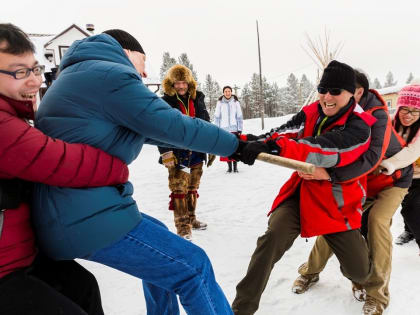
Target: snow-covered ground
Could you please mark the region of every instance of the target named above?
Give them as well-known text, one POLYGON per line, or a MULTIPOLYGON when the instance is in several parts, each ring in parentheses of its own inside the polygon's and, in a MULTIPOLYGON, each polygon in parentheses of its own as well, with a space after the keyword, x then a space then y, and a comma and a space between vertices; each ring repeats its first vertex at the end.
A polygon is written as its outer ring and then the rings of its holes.
MULTIPOLYGON (((239 163, 239 174, 226 174, 226 164, 217 160, 212 166, 204 171, 199 192, 200 196, 197 210, 198 218, 208 224, 207 231, 194 231, 193 242, 205 249, 213 263, 216 277, 230 302, 234 299, 236 285, 244 276, 258 236, 264 233, 267 225, 267 213, 280 187, 291 174, 290 170, 256 161, 252 167, 239 163)), ((257 314, 332 315, 360 314, 363 304, 355 300, 352 295, 350 282, 340 274, 338 262, 335 258, 331 259, 320 278, 320 282, 303 295, 297 295, 291 292, 291 286, 297 275, 297 267, 306 260, 314 240, 298 238, 292 247, 275 267, 261 301, 260 308, 257 314)), ((160 219, 174 232, 173 215, 168 209, 169 194, 166 169, 157 163, 158 152, 155 147, 145 145, 137 161, 130 166, 130 179, 135 187, 135 197, 141 211, 160 219)), ((403 315, 413 315, 420 314, 419 307, 420 260, 417 245, 413 242, 404 246, 394 246, 393 270, 390 284, 391 304, 384 314, 403 315)), ((105 314, 110 315, 123 315, 146 314, 146 310, 140 280, 104 266, 90 262, 80 261, 97 276, 101 289, 105 314)), ((260 119, 245 120, 244 133, 262 134, 260 119)), ((401 216, 398 211, 395 216, 392 231, 395 238, 403 229, 401 216)), ((265 119, 266 130, 279 125, 285 118, 265 119)))

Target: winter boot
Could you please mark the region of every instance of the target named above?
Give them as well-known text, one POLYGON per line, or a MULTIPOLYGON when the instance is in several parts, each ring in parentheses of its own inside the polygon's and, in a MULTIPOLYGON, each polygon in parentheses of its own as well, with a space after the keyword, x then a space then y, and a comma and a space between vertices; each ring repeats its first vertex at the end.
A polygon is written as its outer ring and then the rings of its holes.
POLYGON ((198 230, 204 230, 207 228, 207 224, 203 222, 201 222, 196 219, 195 210, 197 202, 198 195, 197 191, 188 191, 187 199, 190 224, 191 224, 193 229, 198 230))
POLYGON ((232 173, 232 163, 233 162, 229 161, 226 163, 228 164, 228 168, 227 173, 232 173))
POLYGON ((366 292, 365 288, 361 285, 355 282, 352 282, 352 289, 353 295, 356 300, 361 302, 366 301, 366 292))
POLYGON ((305 292, 312 286, 317 282, 319 281, 319 274, 314 274, 310 275, 300 275, 294 282, 292 288, 292 292, 297 294, 301 294, 305 292))
POLYGON ((174 211, 174 220, 176 229, 178 235, 188 240, 192 239, 191 231, 191 227, 187 205, 187 201, 184 194, 177 194, 173 193, 171 195, 174 211))
POLYGON ((410 232, 408 231, 404 231, 403 233, 398 236, 395 242, 395 244, 399 245, 403 245, 409 242, 414 239, 414 235, 410 232))
POLYGON ((174 220, 176 229, 178 235, 186 239, 191 240, 191 226, 189 217, 187 201, 186 196, 186 192, 188 184, 188 180, 189 174, 181 170, 174 168, 169 168, 169 187, 172 192, 170 196, 171 199, 169 209, 174 211, 174 220))
POLYGON ((373 298, 374 297, 367 296, 366 299, 366 301, 363 307, 363 314, 366 315, 382 315, 385 307, 381 302, 373 298))
POLYGON ((198 221, 196 218, 195 212, 197 204, 197 200, 199 196, 197 192, 200 184, 201 177, 203 172, 202 167, 202 163, 191 167, 190 171, 190 175, 188 187, 188 191, 187 200, 190 223, 193 229, 199 230, 203 230, 207 228, 207 224, 203 222, 198 221))
POLYGON ((233 171, 236 173, 238 173, 237 165, 237 161, 234 161, 233 164, 233 171))

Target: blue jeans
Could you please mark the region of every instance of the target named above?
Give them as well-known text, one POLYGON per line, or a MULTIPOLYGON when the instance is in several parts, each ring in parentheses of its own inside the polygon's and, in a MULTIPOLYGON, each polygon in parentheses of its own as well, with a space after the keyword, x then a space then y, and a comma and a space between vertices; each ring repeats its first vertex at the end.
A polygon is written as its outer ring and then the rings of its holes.
POLYGON ((201 248, 169 231, 163 223, 149 216, 142 213, 143 219, 136 227, 125 235, 123 239, 106 248, 101 249, 85 259, 97 262, 119 270, 143 280, 143 286, 148 315, 173 315, 180 314, 176 296, 179 295, 180 301, 187 314, 212 315, 233 314, 229 304, 223 292, 216 281, 210 260, 201 248))

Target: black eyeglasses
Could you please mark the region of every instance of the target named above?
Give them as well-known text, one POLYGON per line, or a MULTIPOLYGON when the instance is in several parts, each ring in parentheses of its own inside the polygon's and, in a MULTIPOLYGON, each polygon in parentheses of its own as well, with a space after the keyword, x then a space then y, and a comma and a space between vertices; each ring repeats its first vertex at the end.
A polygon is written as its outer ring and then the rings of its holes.
POLYGON ((331 96, 336 96, 341 94, 342 90, 341 88, 327 88, 319 86, 318 87, 317 89, 319 94, 327 94, 329 92, 331 96))
POLYGON ((403 114, 410 114, 414 117, 419 117, 420 115, 420 111, 416 110, 409 110, 408 108, 402 107, 401 107, 399 111, 403 114))
POLYGON ((32 73, 33 71, 34 75, 39 76, 43 74, 45 70, 45 66, 41 65, 38 65, 32 68, 22 68, 17 70, 13 72, 2 70, 0 70, 0 74, 1 73, 7 74, 13 76, 16 80, 24 79, 30 76, 31 71, 32 73))

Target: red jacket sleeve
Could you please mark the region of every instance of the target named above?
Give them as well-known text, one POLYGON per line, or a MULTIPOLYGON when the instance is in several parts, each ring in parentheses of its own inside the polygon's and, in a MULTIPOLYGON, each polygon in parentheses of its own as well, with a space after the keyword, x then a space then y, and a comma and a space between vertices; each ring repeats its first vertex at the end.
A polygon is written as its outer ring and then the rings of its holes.
POLYGON ((337 166, 337 167, 347 165, 353 162, 357 159, 368 149, 370 142, 370 126, 366 124, 363 120, 355 115, 353 115, 347 121, 344 128, 340 128, 336 130, 327 132, 315 137, 307 137, 299 139, 291 139, 281 136, 276 139, 276 143, 281 149, 280 155, 289 158, 305 162, 311 163, 319 167, 323 167, 327 168, 337 166))
POLYGON ((128 178, 128 168, 122 161, 98 149, 82 144, 71 144, 46 136, 40 131, 16 117, 2 111, 0 118, 0 176, 7 178, 17 177, 25 180, 63 187, 90 187, 112 185, 126 182, 128 178))

